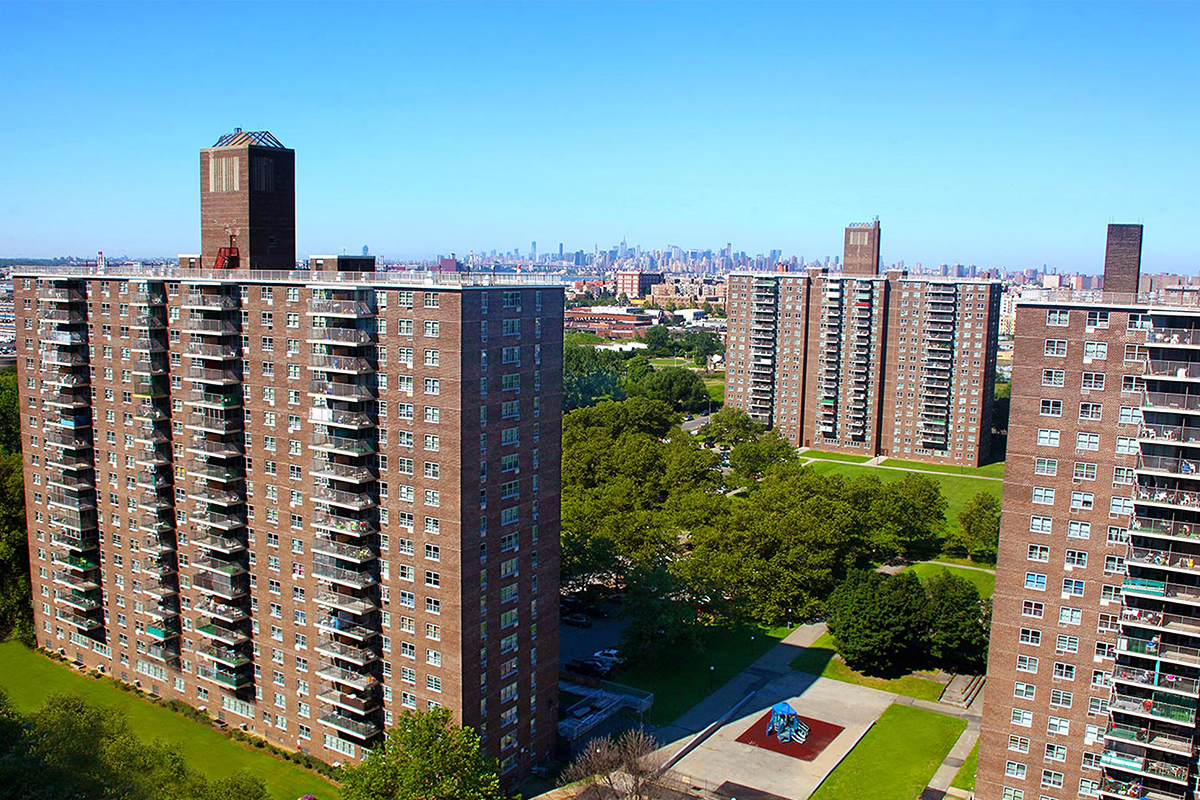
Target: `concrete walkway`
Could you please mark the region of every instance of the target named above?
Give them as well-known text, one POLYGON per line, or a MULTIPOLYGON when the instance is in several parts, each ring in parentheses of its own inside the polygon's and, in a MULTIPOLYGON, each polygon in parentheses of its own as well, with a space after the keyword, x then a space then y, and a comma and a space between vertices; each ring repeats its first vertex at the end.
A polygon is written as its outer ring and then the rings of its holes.
POLYGON ((930 563, 944 566, 984 572, 994 575, 996 572, 995 568, 989 568, 977 566, 973 566, 933 560, 932 561, 922 562, 920 563, 930 563))
POLYGON ((980 723, 977 718, 968 720, 968 725, 930 781, 926 789, 922 794, 922 800, 940 800, 948 794, 956 794, 962 792, 961 797, 969 794, 961 790, 951 789, 951 783, 978 740, 980 733, 980 723))
POLYGON ((976 474, 945 472, 938 470, 931 470, 882 464, 886 460, 891 460, 891 456, 879 456, 863 461, 844 461, 840 459, 827 459, 816 457, 805 457, 806 448, 801 448, 799 452, 799 457, 802 463, 806 465, 818 462, 833 463, 838 463, 899 471, 913 472, 931 476, 945 476, 970 478, 983 480, 1003 482, 1004 478, 976 474))

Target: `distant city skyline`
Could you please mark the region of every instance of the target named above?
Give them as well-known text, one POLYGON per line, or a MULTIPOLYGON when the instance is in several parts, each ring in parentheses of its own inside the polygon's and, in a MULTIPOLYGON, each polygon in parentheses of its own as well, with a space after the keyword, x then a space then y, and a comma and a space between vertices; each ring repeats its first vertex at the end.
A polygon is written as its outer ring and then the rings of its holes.
POLYGON ((1144 222, 1146 271, 1190 271, 1200 264, 1200 243, 1191 233, 1200 165, 1180 139, 1200 124, 1200 107, 1187 101, 1200 60, 1192 44, 1200 14, 1194 4, 1087 4, 545 3, 365 4, 237 4, 238 25, 229 25, 222 4, 15 3, 2 7, 10 47, 0 74, 0 98, 12 112, 0 128, 5 180, 0 203, 0 255, 35 257, 104 252, 165 255, 198 250, 195 148, 237 127, 270 131, 297 153, 298 254, 371 251, 401 260, 530 246, 571 251, 627 240, 717 249, 727 242, 748 253, 836 254, 847 222, 882 218, 882 260, 1099 272, 1107 222, 1144 222), (345 42, 336 59, 314 58, 310 42, 345 42), (274 32, 268 53, 260 33, 274 32))

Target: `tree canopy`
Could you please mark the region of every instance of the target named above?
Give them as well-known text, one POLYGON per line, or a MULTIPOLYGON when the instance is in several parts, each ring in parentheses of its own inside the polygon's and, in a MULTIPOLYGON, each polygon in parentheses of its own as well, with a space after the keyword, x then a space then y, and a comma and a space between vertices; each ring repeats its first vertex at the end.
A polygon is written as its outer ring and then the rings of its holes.
POLYGON ((341 783, 342 795, 345 800, 502 800, 506 797, 501 790, 496 766, 481 753, 479 737, 473 730, 454 724, 447 709, 438 707, 425 711, 404 710, 396 718, 392 727, 387 729, 384 739, 362 763, 344 769, 341 783))
POLYGON ((25 516, 23 466, 20 444, 19 412, 16 371, 10 369, 0 372, 0 639, 16 638, 31 644, 34 639, 31 599, 30 564, 25 516))
POLYGON ((980 492, 968 501, 958 515, 960 529, 952 532, 947 538, 947 545, 965 551, 970 558, 993 562, 997 556, 1001 509, 1000 499, 992 494, 980 492))

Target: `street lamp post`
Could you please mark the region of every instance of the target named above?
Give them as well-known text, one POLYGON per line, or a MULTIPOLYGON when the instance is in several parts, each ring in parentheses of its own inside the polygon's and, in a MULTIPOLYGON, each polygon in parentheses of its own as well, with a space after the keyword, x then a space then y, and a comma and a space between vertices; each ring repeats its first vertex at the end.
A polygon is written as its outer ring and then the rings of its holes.
POLYGON ((754 652, 754 646, 755 638, 752 634, 750 637, 750 654, 753 658, 754 652))
POLYGON ((709 690, 711 694, 714 685, 715 671, 715 665, 710 665, 710 671, 709 690))

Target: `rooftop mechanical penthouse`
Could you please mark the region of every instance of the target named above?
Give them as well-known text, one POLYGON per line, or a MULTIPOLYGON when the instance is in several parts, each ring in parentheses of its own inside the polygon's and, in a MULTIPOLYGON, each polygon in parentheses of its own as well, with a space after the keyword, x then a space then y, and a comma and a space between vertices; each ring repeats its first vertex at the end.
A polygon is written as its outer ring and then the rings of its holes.
MULTIPOLYGON (((38 644, 168 698, 178 698, 283 746, 337 761, 362 758, 401 709, 446 705, 458 720, 477 729, 509 781, 551 754, 557 713, 562 291, 514 276, 356 271, 364 259, 314 258, 312 271, 240 270, 238 244, 230 242, 196 268, 51 271, 14 275, 28 518, 38 644)), ((244 186, 254 158, 220 168, 243 170, 232 186, 244 186)))

